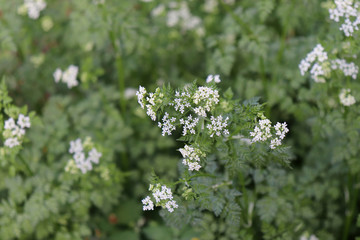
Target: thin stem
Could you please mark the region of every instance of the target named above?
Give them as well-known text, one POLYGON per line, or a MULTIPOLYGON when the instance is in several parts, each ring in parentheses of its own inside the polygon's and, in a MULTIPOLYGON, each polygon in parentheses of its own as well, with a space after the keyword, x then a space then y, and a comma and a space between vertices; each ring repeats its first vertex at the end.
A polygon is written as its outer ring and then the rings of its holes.
POLYGON ((350 198, 350 208, 348 212, 345 212, 346 217, 343 235, 342 239, 345 240, 349 239, 348 238, 350 228, 352 224, 351 224, 355 214, 356 209, 356 205, 358 197, 359 189, 356 185, 359 179, 359 177, 354 177, 350 174, 349 175, 349 182, 348 186, 350 198), (353 190, 353 194, 351 194, 351 190, 353 190), (354 178, 355 178, 355 182, 354 183, 354 178))

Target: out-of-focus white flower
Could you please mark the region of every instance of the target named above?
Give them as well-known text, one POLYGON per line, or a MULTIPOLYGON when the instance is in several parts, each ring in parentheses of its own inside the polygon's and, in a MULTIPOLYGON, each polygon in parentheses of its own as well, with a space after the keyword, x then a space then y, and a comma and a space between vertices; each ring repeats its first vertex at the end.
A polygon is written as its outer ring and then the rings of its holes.
POLYGON ((329 9, 330 19, 334 20, 336 22, 340 22, 340 20, 342 20, 342 24, 339 29, 344 32, 345 36, 350 37, 348 36, 352 36, 354 32, 359 30, 360 18, 359 7, 359 3, 358 1, 348 0, 336 0, 334 1, 335 5, 335 8, 333 8, 329 9))
POLYGON ((19 114, 18 119, 16 124, 14 119, 10 118, 4 122, 4 129, 6 130, 3 134, 5 138, 5 142, 4 145, 10 148, 20 145, 22 141, 22 139, 26 132, 25 128, 30 128, 31 125, 29 117, 22 114, 19 114))
POLYGON ((345 106, 350 106, 356 103, 356 101, 354 97, 350 94, 351 90, 349 89, 342 89, 339 95, 340 102, 345 106))
POLYGON ((27 116, 22 115, 24 114, 19 114, 18 120, 17 123, 21 128, 30 128, 31 124, 30 122, 30 118, 27 116))
POLYGON ((64 83, 66 83, 69 89, 78 85, 77 77, 78 73, 78 67, 74 65, 70 65, 63 73, 61 70, 62 69, 57 68, 53 74, 54 79, 57 84, 60 80, 64 83))
POLYGON ((6 138, 4 145, 10 148, 12 148, 16 146, 20 145, 20 143, 18 139, 16 138, 8 138, 7 140, 6 138))
MULTIPOLYGON (((80 138, 77 139, 73 141, 70 141, 70 144, 69 153, 73 153, 73 159, 75 160, 68 160, 70 161, 74 161, 75 164, 78 169, 84 174, 89 171, 93 169, 92 163, 98 164, 100 159, 102 155, 102 153, 98 152, 96 148, 92 148, 88 153, 87 159, 84 151, 84 147, 85 149, 92 144, 87 142, 90 141, 91 143, 91 138, 90 140, 86 139, 83 145, 82 142, 80 138)), ((69 161, 66 167, 65 167, 65 171, 75 174, 77 172, 75 171, 70 171, 66 170, 69 166, 69 161)))
POLYGON ((46 5, 46 2, 43 0, 24 0, 24 6, 26 7, 27 11, 29 17, 33 19, 38 19, 40 15, 40 12, 45 9, 46 5))

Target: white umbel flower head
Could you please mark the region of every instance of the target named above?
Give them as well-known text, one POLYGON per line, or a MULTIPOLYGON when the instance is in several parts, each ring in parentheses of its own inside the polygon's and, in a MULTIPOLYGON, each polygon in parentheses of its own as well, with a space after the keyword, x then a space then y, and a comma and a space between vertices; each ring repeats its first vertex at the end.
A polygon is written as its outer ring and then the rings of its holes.
POLYGON ((69 153, 78 153, 83 151, 83 149, 82 142, 80 138, 79 138, 74 141, 70 141, 70 146, 69 153))
POLYGON ((339 95, 340 102, 345 106, 350 106, 356 103, 356 101, 354 97, 350 94, 351 90, 349 89, 342 89, 339 95))
MULTIPOLYGON (((73 160, 71 158, 68 163, 68 164, 64 171, 68 171, 66 169, 69 168, 69 162, 73 161, 75 164, 78 169, 80 169, 83 174, 87 172, 92 170, 93 168, 92 164, 98 164, 100 159, 102 155, 102 153, 98 152, 96 148, 92 148, 88 153, 88 157, 86 159, 86 153, 85 155, 84 149, 84 147, 86 151, 88 144, 90 143, 86 141, 92 141, 90 140, 85 140, 84 144, 83 146, 82 142, 80 138, 77 139, 73 141, 70 141, 70 145, 69 152, 73 154, 73 160)), ((67 172, 76 173, 76 171, 69 171, 67 172)))
POLYGON ((150 210, 154 210, 154 206, 153 202, 148 195, 146 198, 142 200, 143 206, 143 211, 150 210))
POLYGON ((92 162, 96 164, 100 163, 99 162, 99 160, 102 155, 103 154, 99 152, 94 148, 93 147, 89 153, 88 160, 88 161, 92 162))
POLYGON ((139 91, 136 92, 136 94, 138 98, 138 102, 140 105, 143 110, 144 108, 144 98, 146 94, 147 93, 145 88, 141 86, 139 86, 139 91))
POLYGON ((10 148, 12 148, 16 146, 20 145, 20 143, 18 139, 16 138, 8 138, 7 140, 6 138, 4 145, 10 148))
POLYGON ((60 68, 57 68, 53 74, 54 79, 57 84, 61 79, 62 77, 62 72, 60 68))
MULTIPOLYGON (((178 208, 178 205, 177 205, 175 200, 173 200, 173 196, 170 188, 169 188, 164 185, 159 184, 153 185, 151 183, 149 189, 152 193, 152 195, 155 200, 155 204, 156 206, 160 206, 167 209, 169 212, 173 212, 175 208, 178 208)), ((150 196, 148 196, 142 200, 143 205, 143 209, 144 211, 149 210, 153 210, 154 208, 154 203, 151 199, 150 196)))
POLYGON ((330 19, 331 19, 336 22, 342 22, 342 24, 339 29, 344 32, 345 36, 350 37, 348 36, 353 36, 354 32, 359 30, 360 18, 359 7, 359 3, 358 1, 348 0, 336 0, 334 1, 335 5, 335 8, 333 8, 329 9, 330 19))
POLYGON ((230 119, 227 117, 224 119, 223 120, 223 116, 219 115, 218 117, 211 116, 210 121, 211 119, 211 124, 208 124, 207 127, 209 129, 210 137, 213 137, 215 133, 216 136, 221 136, 221 134, 228 135, 229 133, 228 129, 226 128, 228 124, 227 125, 227 121, 230 119))
POLYGON ((16 126, 15 122, 13 118, 9 118, 9 119, 5 121, 4 126, 5 129, 10 130, 14 129, 16 126))
POLYGON ((36 19, 38 19, 40 15, 40 12, 45 9, 46 5, 46 2, 43 0, 24 0, 24 6, 26 7, 29 18, 36 19))
POLYGON ((27 116, 22 115, 24 114, 19 114, 18 120, 17 123, 21 128, 30 128, 31 124, 30 122, 30 118, 27 116))

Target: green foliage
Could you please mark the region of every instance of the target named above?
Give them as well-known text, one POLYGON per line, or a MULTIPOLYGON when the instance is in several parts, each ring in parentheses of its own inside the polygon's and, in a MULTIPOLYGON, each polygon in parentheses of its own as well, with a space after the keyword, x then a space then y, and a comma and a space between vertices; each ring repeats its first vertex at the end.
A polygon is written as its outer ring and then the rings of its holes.
MULTIPOLYGON (((268 0, 144 1, 90 0, 65 1, 49 0, 37 19, 32 19, 21 8, 23 0, 0 0, 0 128, 2 135, 0 150, 0 239, 55 239, 59 240, 90 239, 301 239, 353 239, 360 236, 359 223, 359 105, 344 106, 339 96, 342 89, 349 89, 356 101, 360 100, 358 77, 354 80, 338 69, 324 74, 325 83, 315 83, 310 74, 300 75, 299 63, 320 42, 330 59, 344 59, 359 66, 359 34, 356 30, 351 38, 338 29, 342 25, 330 19, 328 9, 335 7, 334 1, 300 1, 268 0), (200 86, 210 86, 219 92, 219 103, 201 119, 205 129, 198 125, 197 134, 183 136, 179 128, 170 136, 161 136, 162 132, 147 116, 136 101, 134 94, 139 85, 152 89, 160 88, 156 94, 163 94, 161 101, 156 103, 157 121, 161 122, 165 111, 178 119, 184 115, 167 105, 174 100, 175 90, 186 86, 192 94, 200 86), (141 203, 151 182, 159 182, 171 188, 178 206, 174 211, 143 212, 141 203), (251 143, 251 133, 265 115, 272 123, 287 121, 290 131, 283 144, 275 149, 268 148, 270 141, 251 143), (69 142, 79 138, 102 153, 99 164, 94 164, 92 170, 83 175, 80 170, 67 168, 73 156, 69 152, 69 142), (20 139, 20 145, 11 148, 4 145, 12 132, 3 125, 9 118, 18 119, 19 113, 30 117, 31 126, 20 139), (200 172, 190 171, 182 164, 180 149, 185 144, 195 146, 206 155, 201 157, 200 172), (65 83, 54 83, 53 74, 56 68, 65 69, 71 65, 79 66, 78 86, 68 90, 65 83), (228 117, 228 134, 212 137, 206 126, 211 121, 210 116, 228 117), (207 74, 220 74, 222 82, 218 85, 205 83, 207 74)), ((329 61, 322 66, 330 68, 329 61)), ((184 114, 196 115, 190 110, 184 114)))

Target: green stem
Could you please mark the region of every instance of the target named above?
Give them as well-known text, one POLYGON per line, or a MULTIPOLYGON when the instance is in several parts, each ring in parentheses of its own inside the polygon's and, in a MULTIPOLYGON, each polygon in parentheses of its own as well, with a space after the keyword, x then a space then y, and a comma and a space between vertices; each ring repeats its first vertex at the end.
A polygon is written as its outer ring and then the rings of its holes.
POLYGON ((350 173, 349 176, 349 182, 348 187, 350 199, 350 207, 349 212, 345 212, 346 217, 343 235, 342 239, 345 240, 349 239, 348 238, 350 227, 353 225, 351 224, 355 214, 356 209, 356 205, 358 197, 359 190, 356 186, 359 179, 359 177, 355 176, 357 177, 353 177, 350 173), (353 194, 351 194, 351 192, 353 189, 353 194), (354 182, 354 178, 355 178, 355 184, 354 182))

